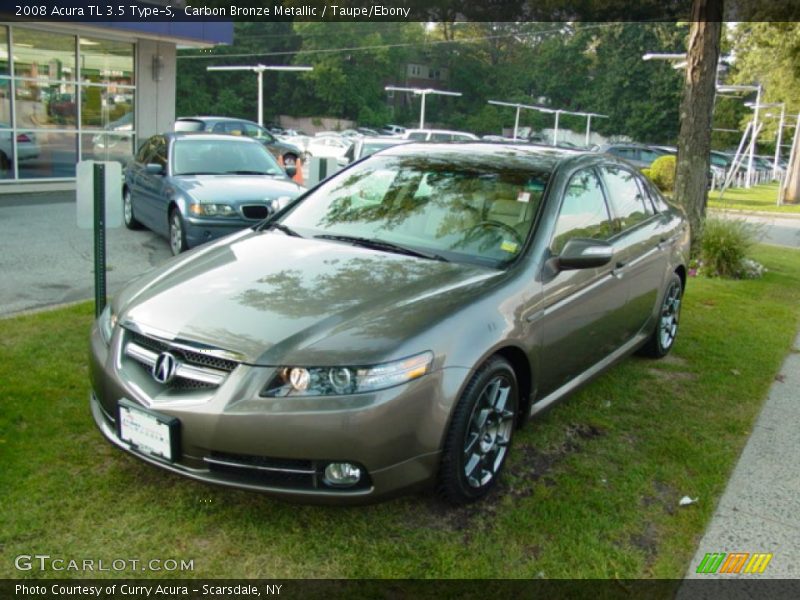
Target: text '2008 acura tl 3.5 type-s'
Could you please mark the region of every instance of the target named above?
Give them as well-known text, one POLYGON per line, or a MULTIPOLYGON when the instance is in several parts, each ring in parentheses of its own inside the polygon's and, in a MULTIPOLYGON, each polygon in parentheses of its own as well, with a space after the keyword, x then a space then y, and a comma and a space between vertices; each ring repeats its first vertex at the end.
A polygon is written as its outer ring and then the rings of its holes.
POLYGON ((463 503, 482 497, 498 481, 517 426, 635 349, 656 357, 665 356, 676 340, 690 235, 686 221, 634 168, 612 157, 514 145, 466 144, 407 144, 380 152, 341 171, 255 227, 211 243, 175 259, 125 288, 100 316, 91 334, 92 414, 105 438, 149 463, 192 478, 311 501, 361 502, 412 489, 434 487, 450 502, 463 503))

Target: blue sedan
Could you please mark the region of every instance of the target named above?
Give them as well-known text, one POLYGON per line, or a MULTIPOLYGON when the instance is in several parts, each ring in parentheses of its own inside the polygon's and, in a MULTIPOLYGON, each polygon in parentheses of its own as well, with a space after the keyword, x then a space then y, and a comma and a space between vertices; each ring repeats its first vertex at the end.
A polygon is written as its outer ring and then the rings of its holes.
POLYGON ((143 226, 169 239, 171 250, 176 255, 187 249, 253 225, 288 203, 305 190, 290 179, 263 145, 249 138, 212 134, 168 133, 153 136, 146 141, 125 169, 123 192, 123 213, 126 226, 132 230, 143 226))

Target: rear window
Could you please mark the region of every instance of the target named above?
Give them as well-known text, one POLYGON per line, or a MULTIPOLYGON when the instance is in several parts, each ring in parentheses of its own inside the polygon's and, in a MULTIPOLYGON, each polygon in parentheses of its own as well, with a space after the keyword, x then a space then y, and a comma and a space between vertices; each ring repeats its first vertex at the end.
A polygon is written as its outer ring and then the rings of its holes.
POLYGON ((201 131, 205 130, 205 123, 198 120, 194 120, 189 119, 185 120, 180 120, 176 121, 174 126, 174 130, 180 132, 194 132, 201 131))

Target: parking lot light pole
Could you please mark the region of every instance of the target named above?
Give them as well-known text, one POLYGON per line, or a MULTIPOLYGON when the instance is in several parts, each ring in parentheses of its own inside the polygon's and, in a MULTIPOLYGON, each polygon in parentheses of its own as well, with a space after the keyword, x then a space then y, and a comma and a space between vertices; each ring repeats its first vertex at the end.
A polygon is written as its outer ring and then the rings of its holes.
POLYGON ((757 96, 754 108, 753 126, 752 130, 753 134, 750 142, 746 180, 746 188, 751 187, 753 176, 753 167, 755 148, 757 139, 759 110, 762 89, 760 84, 756 85, 721 85, 717 86, 716 91, 721 92, 736 92, 743 91, 748 92, 757 91, 757 96))
POLYGON ((425 108, 426 98, 427 94, 454 96, 462 96, 462 93, 456 92, 437 90, 430 88, 411 88, 391 86, 386 86, 385 91, 398 91, 411 93, 421 96, 421 105, 419 126, 420 130, 424 128, 425 116, 425 108))
POLYGON ((263 127, 263 75, 264 71, 310 71, 314 68, 310 66, 263 65, 258 63, 258 65, 240 66, 208 66, 206 71, 249 71, 257 73, 258 99, 258 124, 263 127))
MULTIPOLYGON (((780 146, 782 139, 782 132, 785 116, 785 103, 775 102, 777 103, 768 103, 759 105, 758 108, 764 109, 781 107, 781 111, 779 117, 779 123, 777 131, 776 147, 773 166, 773 177, 777 178, 778 171, 780 146)), ((764 117, 775 117, 774 113, 765 113, 764 117)), ((746 103, 746 106, 753 108, 756 107, 751 103, 746 103)))

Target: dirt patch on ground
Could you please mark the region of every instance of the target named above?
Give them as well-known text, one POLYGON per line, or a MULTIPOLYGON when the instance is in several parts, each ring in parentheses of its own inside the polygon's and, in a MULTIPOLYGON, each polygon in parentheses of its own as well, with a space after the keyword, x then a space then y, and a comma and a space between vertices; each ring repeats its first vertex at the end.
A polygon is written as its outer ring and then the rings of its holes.
POLYGON ((684 366, 688 365, 688 361, 681 357, 677 356, 673 354, 669 354, 662 358, 660 362, 664 363, 664 364, 680 366, 684 366))
POLYGON ((463 543, 469 543, 473 535, 481 531, 484 523, 491 523, 504 497, 522 498, 532 496, 535 484, 553 487, 558 485, 557 479, 548 476, 554 467, 568 456, 581 450, 588 441, 605 435, 605 431, 598 427, 590 424, 571 424, 565 428, 563 440, 555 446, 542 451, 528 444, 514 444, 512 451, 515 459, 513 469, 507 469, 499 483, 484 500, 470 505, 454 508, 437 499, 430 498, 424 504, 424 508, 420 511, 420 505, 416 503, 414 512, 409 514, 409 518, 415 522, 415 526, 430 527, 436 529, 463 533, 463 543))
POLYGON ((642 505, 646 507, 655 506, 660 506, 668 515, 673 515, 678 502, 678 494, 676 490, 670 486, 660 481, 654 481, 652 488, 652 493, 643 497, 641 501, 642 505))
POLYGON ((659 538, 657 529, 654 524, 648 522, 643 531, 632 535, 629 538, 630 544, 643 552, 646 558, 647 564, 651 563, 657 552, 659 538))
POLYGON ((647 373, 652 376, 661 381, 670 382, 676 382, 693 381, 697 380, 697 375, 695 374, 683 371, 674 371, 658 369, 659 368, 647 368, 647 373))

